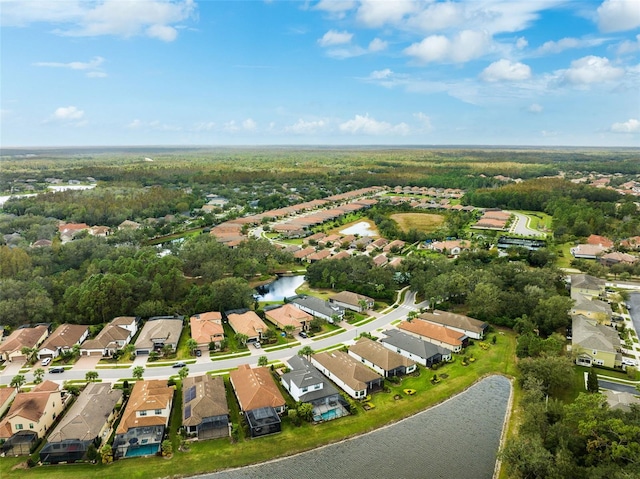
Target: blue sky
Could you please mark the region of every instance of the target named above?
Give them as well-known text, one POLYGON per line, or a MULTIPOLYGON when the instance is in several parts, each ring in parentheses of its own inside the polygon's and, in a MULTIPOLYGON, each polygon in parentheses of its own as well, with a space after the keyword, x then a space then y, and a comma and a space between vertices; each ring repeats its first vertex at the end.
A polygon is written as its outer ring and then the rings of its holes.
POLYGON ((1 39, 1 146, 134 145, 354 145, 363 144, 640 146, 640 0, 472 0, 468 1, 410 0, 231 1, 159 0, 0 0, 1 39))

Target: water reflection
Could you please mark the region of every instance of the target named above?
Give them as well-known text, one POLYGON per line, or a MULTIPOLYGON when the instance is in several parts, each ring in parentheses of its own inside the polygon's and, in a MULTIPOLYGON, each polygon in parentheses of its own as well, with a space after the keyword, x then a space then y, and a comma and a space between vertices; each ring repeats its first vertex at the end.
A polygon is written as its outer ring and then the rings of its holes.
POLYGON ((286 297, 290 297, 296 295, 295 290, 302 285, 304 281, 304 275, 297 276, 283 276, 271 283, 262 287, 256 289, 258 294, 256 298, 260 301, 281 301, 286 297))
MULTIPOLYGON (((464 392, 441 404, 400 422, 350 440, 271 462, 218 473, 200 476, 207 479, 324 479, 347 478, 361 479, 383 478, 423 479, 427 478, 488 479, 493 477, 499 443, 511 389, 510 381, 501 376, 491 376, 481 381, 464 392)), ((316 427, 333 427, 334 423, 330 422, 316 427)))
POLYGON ((341 234, 351 235, 370 236, 377 236, 378 232, 372 228, 370 224, 366 222, 360 222, 351 226, 340 231, 341 234))

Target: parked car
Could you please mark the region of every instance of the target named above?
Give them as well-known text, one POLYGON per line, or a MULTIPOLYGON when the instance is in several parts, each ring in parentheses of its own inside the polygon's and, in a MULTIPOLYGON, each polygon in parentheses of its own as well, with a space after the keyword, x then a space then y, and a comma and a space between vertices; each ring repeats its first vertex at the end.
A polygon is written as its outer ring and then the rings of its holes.
POLYGON ((51 363, 52 359, 53 358, 48 357, 46 358, 44 358, 41 363, 43 367, 44 366, 48 366, 51 363))
POLYGON ((186 366, 186 363, 182 362, 177 362, 172 365, 173 368, 181 368, 186 366))
POLYGON ((623 358, 622 360, 622 364, 628 366, 636 366, 637 364, 636 360, 628 358, 623 358))
POLYGON ((261 346, 260 342, 254 342, 253 344, 255 349, 260 349, 261 347, 261 346))
POLYGON ((307 338, 308 336, 306 332, 304 331, 300 331, 299 334, 300 337, 303 338, 307 338))
POLYGON ((49 373, 64 373, 65 369, 62 367, 53 367, 49 368, 49 373))

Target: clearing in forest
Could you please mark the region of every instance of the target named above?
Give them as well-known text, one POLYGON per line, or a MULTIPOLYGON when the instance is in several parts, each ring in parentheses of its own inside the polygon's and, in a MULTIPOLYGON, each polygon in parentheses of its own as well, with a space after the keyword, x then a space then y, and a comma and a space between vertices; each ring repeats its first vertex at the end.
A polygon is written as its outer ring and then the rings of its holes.
POLYGON ((438 229, 443 224, 445 220, 444 216, 436 214, 420 213, 399 213, 391 215, 391 219, 396 222, 403 231, 407 232, 412 229, 419 231, 419 232, 430 233, 438 229))

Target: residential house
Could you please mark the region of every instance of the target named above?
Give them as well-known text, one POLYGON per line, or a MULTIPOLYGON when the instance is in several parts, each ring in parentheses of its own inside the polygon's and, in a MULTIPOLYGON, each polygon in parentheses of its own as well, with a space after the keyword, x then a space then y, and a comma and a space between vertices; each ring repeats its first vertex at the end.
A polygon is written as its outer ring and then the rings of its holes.
POLYGON ((327 236, 326 236, 318 240, 317 239, 317 244, 321 246, 329 246, 333 244, 335 242, 339 242, 342 237, 341 235, 337 234, 332 234, 327 236))
POLYGON ((135 343, 135 355, 147 355, 154 351, 159 351, 168 345, 175 351, 183 328, 183 317, 151 317, 144 325, 135 343))
POLYGON ((122 389, 112 389, 110 383, 89 383, 77 398, 72 406, 49 436, 46 444, 40 452, 40 462, 54 464, 62 462, 72 463, 84 459, 91 443, 97 448, 108 439, 115 416, 114 408, 122 399, 123 393, 122 389))
POLYGON ((107 357, 112 356, 116 351, 120 350, 126 346, 137 332, 138 326, 138 318, 134 317, 126 317, 124 316, 115 318, 109 323, 98 333, 94 339, 85 340, 81 345, 80 351, 81 355, 99 355, 107 357))
POLYGON ((123 222, 118 225, 118 230, 136 230, 140 229, 142 225, 141 224, 134 221, 128 220, 124 220, 123 222))
POLYGON ((631 237, 621 241, 620 246, 627 248, 631 250, 636 250, 640 249, 640 236, 634 236, 636 237, 631 237))
POLYGON ((384 238, 378 238, 367 246, 367 251, 383 250, 381 249, 390 243, 388 240, 384 238))
POLYGON ((335 350, 335 351, 322 352, 312 355, 310 361, 317 369, 341 388, 350 396, 355 399, 364 399, 368 393, 382 386, 384 381, 382 376, 362 364, 348 354, 342 351, 335 350))
POLYGON ((251 436, 256 437, 281 432, 280 414, 284 413, 286 406, 286 402, 273 378, 269 369, 265 367, 252 368, 247 363, 230 372, 230 380, 239 403, 241 411, 244 415, 250 430, 251 436))
POLYGON ((94 226, 89 229, 89 234, 93 236, 96 236, 105 237, 109 235, 111 231, 109 227, 105 226, 94 226))
POLYGON ((205 374, 200 376, 188 377, 183 380, 182 425, 186 433, 199 439, 210 439, 230 436, 231 425, 229 419, 229 412, 224 383, 222 376, 212 376, 205 374))
POLYGON ((570 249, 571 254, 577 259, 597 259, 601 255, 609 249, 600 245, 580 244, 570 249))
POLYGON ((585 274, 574 274, 570 276, 571 288, 572 293, 579 293, 587 296, 594 297, 603 296, 604 298, 606 282, 599 278, 585 274))
POLYGON ((410 335, 395 329, 385 331, 385 337, 380 340, 381 344, 385 347, 424 366, 428 367, 443 361, 447 361, 451 359, 451 350, 445 348, 426 341, 415 336, 410 335))
POLYGON ((17 394, 17 389, 12 387, 4 387, 0 389, 0 416, 1 418, 8 409, 11 403, 17 394))
POLYGON ((304 258, 306 262, 312 263, 325 259, 329 258, 333 253, 330 249, 322 249, 324 250, 319 250, 309 255, 304 258))
POLYGON ((347 250, 342 250, 337 253, 331 256, 329 259, 336 260, 345 259, 350 257, 353 255, 347 250))
POLYGON ((297 251, 293 253, 294 258, 296 259, 303 260, 316 252, 315 248, 311 246, 304 248, 297 251))
POLYGON ((454 256, 458 256, 462 251, 469 250, 470 246, 469 241, 457 239, 455 240, 437 241, 429 244, 429 248, 433 250, 441 253, 450 255, 454 256))
POLYGON ((359 313, 374 308, 374 299, 364 295, 348 291, 343 291, 329 297, 329 302, 347 309, 350 309, 359 313))
POLYGON ((0 439, 6 439, 3 450, 6 454, 13 455, 29 454, 31 445, 36 441, 44 436, 64 409, 65 405, 61 391, 56 383, 48 380, 37 385, 30 392, 21 392, 17 394, 6 416, 0 423, 0 439))
POLYGON ((317 422, 335 419, 350 414, 349 404, 344 400, 339 392, 324 375, 319 372, 307 359, 297 355, 290 358, 287 362, 291 370, 281 376, 281 383, 296 402, 308 403, 313 406, 313 420, 317 422))
POLYGON ((293 327, 293 331, 297 332, 308 329, 309 323, 313 320, 313 316, 289 303, 269 309, 265 308, 265 318, 277 326, 277 328, 284 331, 288 326, 293 327))
POLYGON ((41 345, 37 355, 38 359, 51 358, 55 358, 59 356, 61 352, 70 351, 75 344, 79 345, 87 338, 89 331, 89 327, 85 325, 65 324, 59 326, 41 345))
POLYGON ((247 310, 246 312, 240 313, 228 313, 227 315, 228 321, 230 326, 236 334, 244 334, 247 338, 247 342, 258 342, 262 339, 262 335, 268 330, 268 326, 264 322, 254 311, 247 310))
POLYGON ((383 252, 392 252, 399 251, 403 249, 406 243, 404 241, 400 240, 393 240, 385 246, 383 248, 383 252))
POLYGON ((598 245, 608 249, 613 247, 614 246, 614 242, 610 239, 605 237, 593 234, 587 238, 587 244, 592 245, 598 245))
POLYGON ((197 342, 197 347, 201 349, 209 349, 209 345, 213 343, 217 349, 220 348, 224 339, 224 329, 222 323, 222 313, 213 311, 211 312, 199 313, 190 317, 190 322, 191 338, 197 342))
POLYGON ((417 369, 416 362, 392 350, 387 348, 380 343, 372 340, 366 337, 361 337, 355 344, 349 347, 348 354, 383 376, 387 377, 410 374, 417 369))
POLYGON ((373 262, 375 266, 380 267, 384 266, 385 265, 390 261, 385 253, 382 253, 377 255, 373 258, 373 262))
POLYGON ((599 257, 598 261, 604 266, 609 267, 620 263, 630 265, 632 265, 638 262, 638 258, 632 255, 627 253, 617 252, 613 252, 607 253, 599 257))
POLYGON ((609 409, 614 410, 621 410, 625 412, 631 412, 631 405, 635 405, 640 408, 640 397, 635 396, 628 392, 624 392, 609 390, 605 390, 601 392, 606 398, 609 409))
POLYGON ((32 349, 40 346, 49 334, 49 328, 45 325, 39 325, 34 327, 25 327, 14 330, 0 345, 0 359, 11 362, 15 360, 24 362, 26 358, 22 351, 23 348, 27 348, 32 349))
POLYGON ((325 320, 332 323, 341 321, 344 317, 345 310, 341 307, 315 297, 309 296, 297 296, 290 298, 290 304, 291 304, 300 309, 309 313, 314 316, 325 320))
POLYGON ((463 333, 470 338, 477 339, 482 339, 489 327, 488 323, 462 315, 444 311, 435 310, 433 311, 420 314, 419 318, 428 322, 446 327, 463 333))
POLYGON ((156 454, 159 450, 164 437, 165 428, 168 426, 173 402, 174 388, 168 386, 166 380, 150 380, 136 381, 134 385, 120 422, 116 430, 116 434, 113 444, 114 457, 121 458, 156 454))
POLYGON ((579 314, 572 316, 572 350, 576 356, 576 364, 583 366, 597 365, 612 368, 621 366, 622 359, 620 338, 617 332, 614 328, 600 324, 594 320, 579 314))
POLYGON ((468 344, 468 338, 465 334, 452 329, 416 318, 410 321, 402 321, 397 327, 403 331, 437 345, 449 349, 454 352, 459 352, 468 344))
POLYGON ((584 315, 584 316, 595 320, 602 324, 611 325, 612 309, 609 303, 604 301, 577 293, 572 290, 571 297, 574 301, 571 311, 571 315, 584 315))
POLYGON ((80 232, 89 230, 90 227, 85 223, 63 223, 58 226, 58 230, 62 243, 66 243, 74 239, 75 236, 80 232))

